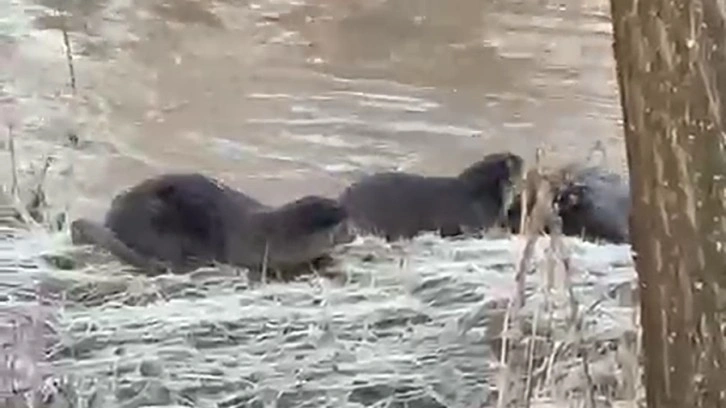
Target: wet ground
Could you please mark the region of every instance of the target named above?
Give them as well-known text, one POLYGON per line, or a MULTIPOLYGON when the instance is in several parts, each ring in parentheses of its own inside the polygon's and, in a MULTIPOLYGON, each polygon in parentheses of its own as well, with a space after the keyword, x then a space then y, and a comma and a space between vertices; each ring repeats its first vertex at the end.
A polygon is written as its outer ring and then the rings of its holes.
MULTIPOLYGON (((536 147, 545 147, 550 161, 582 160, 597 140, 608 148, 607 165, 623 169, 622 131, 612 57, 608 1, 603 0, 519 1, 432 0, 174 1, 0 1, 0 112, 3 127, 12 126, 20 180, 25 196, 37 181, 47 157, 54 157, 43 185, 52 215, 100 217, 117 190, 160 171, 203 170, 274 205, 306 193, 333 195, 361 174, 382 169, 402 169, 430 174, 453 174, 488 152, 507 149, 532 160, 536 147), (62 28, 67 29, 74 73, 71 77, 62 28)), ((147 279, 129 275, 116 263, 59 271, 37 259, 66 250, 67 234, 38 231, 28 234, 11 230, 2 244, 3 289, 23 292, 35 282, 65 296, 60 321, 63 344, 52 358, 56 374, 75 374, 77 391, 97 390, 96 407, 172 406, 386 406, 487 406, 493 402, 497 359, 485 342, 487 318, 469 318, 486 303, 501 299, 512 290, 514 265, 523 244, 520 238, 445 241, 428 236, 396 247, 364 239, 341 251, 341 280, 311 279, 299 282, 256 286, 234 271, 204 271, 189 277, 147 279)), ((571 239, 583 304, 596 301, 616 284, 633 278, 627 247, 592 245, 571 239)), ((592 317, 601 323, 595 331, 615 338, 630 328, 628 309, 609 297, 592 317)), ((7 138, 2 137, 2 163, 10 163, 7 138)), ((9 164, 0 177, 6 187, 11 182, 9 164)))

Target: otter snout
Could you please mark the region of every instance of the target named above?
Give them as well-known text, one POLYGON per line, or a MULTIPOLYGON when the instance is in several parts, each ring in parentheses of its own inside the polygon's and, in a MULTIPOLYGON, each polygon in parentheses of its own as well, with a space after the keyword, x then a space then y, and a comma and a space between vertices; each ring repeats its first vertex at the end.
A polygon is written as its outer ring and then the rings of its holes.
POLYGON ((299 217, 302 223, 302 230, 306 235, 321 234, 329 234, 331 246, 352 242, 355 238, 352 228, 349 222, 349 214, 345 207, 337 200, 315 196, 306 196, 296 202, 298 206, 295 212, 296 216, 299 217))
POLYGON ((348 212, 337 200, 319 196, 309 195, 288 203, 278 208, 267 212, 267 218, 274 227, 269 230, 269 238, 278 243, 277 244, 280 257, 284 251, 288 253, 287 257, 295 257, 294 253, 302 252, 308 254, 325 253, 338 243, 345 243, 351 240, 347 224, 348 212))
POLYGON ((304 235, 316 233, 326 230, 333 229, 341 224, 347 219, 348 215, 344 207, 335 200, 323 197, 310 195, 312 196, 306 196, 284 206, 283 211, 285 222, 289 225, 294 225, 297 232, 304 235))

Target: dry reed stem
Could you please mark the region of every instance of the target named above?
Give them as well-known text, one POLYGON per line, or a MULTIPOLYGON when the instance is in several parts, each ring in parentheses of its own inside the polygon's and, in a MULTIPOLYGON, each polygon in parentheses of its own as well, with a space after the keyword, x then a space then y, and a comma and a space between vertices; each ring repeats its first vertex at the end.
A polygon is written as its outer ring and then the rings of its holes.
POLYGON ((527 367, 525 387, 525 406, 529 408, 532 394, 532 382, 534 366, 534 347, 537 336, 537 329, 539 321, 539 307, 535 311, 530 338, 528 343, 527 358, 527 367))
POLYGON ((550 389, 554 387, 554 377, 553 372, 554 368, 554 364, 558 356, 566 344, 562 341, 556 341, 552 350, 546 363, 545 372, 545 380, 542 384, 542 389, 550 389))
POLYGON ((497 404, 497 408, 504 408, 508 389, 508 367, 507 363, 508 359, 508 330, 512 304, 512 299, 510 297, 503 321, 501 336, 502 340, 500 360, 500 372, 498 388, 499 390, 497 404))
POLYGON ((11 195, 14 197, 18 195, 18 183, 17 168, 15 151, 13 125, 9 124, 7 125, 8 147, 10 155, 11 175, 12 180, 11 185, 11 195))
POLYGON ((564 272, 564 285, 567 290, 570 307, 570 319, 572 320, 576 317, 578 309, 578 304, 576 299, 572 290, 572 271, 569 251, 563 240, 562 229, 562 220, 558 215, 552 214, 551 222, 549 223, 550 231, 550 254, 555 262, 559 260, 562 264, 564 272))
MULTIPOLYGON (((508 361, 508 341, 509 323, 512 317, 517 317, 525 302, 526 277, 528 268, 534 255, 534 250, 540 234, 552 214, 551 205, 552 200, 551 185, 543 176, 542 163, 544 152, 543 148, 538 148, 536 154, 536 165, 534 170, 525 172, 524 188, 522 195, 522 212, 520 221, 521 229, 526 235, 527 240, 522 254, 520 258, 515 276, 516 288, 514 295, 510 297, 504 319, 502 330, 502 344, 500 358, 500 366, 503 371, 500 376, 499 392, 497 404, 498 408, 504 407, 508 392, 509 377, 510 369, 508 361), (531 212, 532 216, 527 215, 527 197, 533 189, 536 195, 533 208, 531 212)), ((536 336, 536 325, 535 323, 527 354, 527 378, 524 399, 527 406, 529 405, 532 370, 533 366, 532 355, 534 348, 534 340, 536 336)))
MULTIPOLYGON (((521 277, 519 280, 520 288, 518 292, 524 297, 524 276, 533 257, 533 252, 540 234, 546 227, 551 225, 554 214, 551 203, 553 198, 551 181, 544 177, 540 161, 535 177, 536 197, 530 220, 527 227, 528 240, 524 255, 520 263, 518 273, 521 277)), ((526 407, 530 407, 533 387, 532 383, 534 364, 534 347, 537 336, 537 330, 539 322, 539 307, 535 311, 527 353, 527 366, 524 401, 526 407)), ((545 272, 545 285, 539 287, 545 298, 545 308, 548 304, 548 287, 552 280, 554 263, 548 263, 545 272)), ((525 305, 522 300, 520 306, 525 305)))
MULTIPOLYGON (((541 311, 536 307, 534 311, 533 322, 525 350, 526 366, 518 369, 526 369, 525 385, 523 399, 518 405, 530 407, 536 389, 546 391, 544 387, 552 388, 557 380, 553 371, 556 361, 569 355, 571 349, 578 356, 574 361, 582 368, 583 377, 584 399, 581 406, 592 408, 596 406, 595 386, 590 359, 589 350, 585 343, 583 329, 584 319, 603 299, 582 310, 575 295, 570 251, 564 241, 562 231, 562 221, 553 204, 556 187, 567 180, 569 171, 565 170, 544 175, 538 155, 537 169, 526 173, 527 187, 522 195, 522 208, 524 209, 520 223, 527 239, 525 247, 519 261, 515 277, 517 286, 514 296, 510 297, 502 329, 502 344, 500 352, 500 363, 501 371, 497 407, 503 407, 515 397, 508 388, 512 385, 510 381, 517 368, 512 366, 515 360, 509 361, 511 352, 509 344, 510 322, 518 317, 519 310, 525 305, 525 278, 532 261, 538 238, 545 228, 549 229, 549 250, 543 271, 543 284, 539 288, 544 297, 544 306, 552 313, 555 309, 550 310, 549 291, 555 280, 556 269, 561 283, 557 286, 565 289, 566 302, 565 307, 569 309, 565 321, 569 331, 574 337, 574 341, 558 341, 551 339, 551 349, 540 365, 535 366, 535 352, 539 334, 538 330, 541 311), (534 198, 534 204, 529 212, 527 202, 534 198), (535 378, 543 376, 542 381, 535 385, 535 378), (534 193, 536 197, 530 197, 534 193)), ((639 366, 629 349, 620 353, 630 364, 622 364, 625 369, 630 369, 629 378, 635 377, 639 366)), ((601 159, 604 160, 605 154, 603 147, 599 143, 594 148, 602 151, 601 159)), ((557 319, 553 315, 547 320, 551 327, 557 319)), ((629 393, 634 394, 631 387, 629 393)), ((552 326, 549 331, 555 330, 552 326)))
MULTIPOLYGON (((537 196, 533 210, 533 215, 527 224, 527 241, 522 258, 520 260, 518 271, 516 275, 517 287, 517 301, 513 302, 514 309, 512 314, 516 317, 525 303, 525 289, 527 269, 534 255, 534 250, 539 237, 539 233, 544 227, 547 212, 543 209, 549 201, 549 187, 546 182, 540 181, 537 191, 537 196)), ((527 349, 527 367, 524 394, 524 401, 525 407, 529 407, 531 399, 531 383, 532 379, 534 346, 537 334, 537 329, 539 314, 539 308, 536 308, 527 349)))
POLYGON ((525 296, 524 297, 527 270, 533 256, 535 247, 540 234, 544 229, 550 218, 552 213, 552 197, 551 186, 549 182, 543 175, 542 163, 543 157, 543 151, 541 147, 537 151, 536 164, 536 168, 532 171, 527 172, 524 192, 522 196, 527 196, 533 189, 536 195, 533 208, 532 207, 531 216, 527 215, 527 207, 523 207, 522 215, 524 228, 527 240, 523 253, 519 261, 518 268, 515 278, 517 284, 516 299, 514 305, 517 311, 524 306, 525 296))
POLYGON ((36 183, 35 187, 31 192, 32 194, 30 198, 31 202, 26 204, 26 207, 30 216, 39 223, 41 223, 47 220, 46 214, 41 213, 42 210, 47 208, 46 196, 44 190, 45 183, 48 171, 54 159, 52 156, 47 156, 45 159, 36 183))
MULTIPOLYGON (((519 231, 525 231, 526 226, 526 222, 528 218, 527 211, 526 211, 528 204, 528 191, 526 187, 521 195, 521 204, 520 208, 522 209, 520 216, 520 226, 519 231)), ((528 178, 525 174, 525 186, 528 186, 528 178)))
POLYGON ((76 78, 72 50, 67 27, 66 20, 66 13, 59 13, 61 24, 61 29, 66 59, 69 71, 69 76, 70 84, 72 91, 74 95, 77 93, 76 78))
POLYGON ((562 261, 564 270, 565 287, 567 288, 568 298, 570 309, 570 327, 574 332, 576 340, 574 346, 580 356, 580 359, 586 383, 585 391, 586 399, 589 408, 595 408, 595 399, 593 391, 594 383, 590 371, 590 367, 588 357, 588 351, 584 344, 582 333, 582 328, 583 320, 588 311, 592 309, 600 303, 600 301, 596 302, 587 309, 579 313, 579 303, 574 294, 571 276, 571 268, 569 260, 569 255, 562 239, 561 222, 560 218, 556 217, 551 224, 550 228, 551 234, 551 256, 562 261))
POLYGON ((261 275, 261 280, 263 285, 267 285, 267 271, 268 267, 269 245, 269 241, 265 241, 265 247, 263 255, 263 259, 261 275))
POLYGON ((26 206, 21 200, 19 192, 19 188, 17 162, 17 156, 15 146, 15 137, 12 125, 8 125, 8 146, 11 160, 11 176, 12 180, 11 191, 11 198, 13 207, 25 225, 35 229, 36 229, 40 226, 29 213, 26 206))

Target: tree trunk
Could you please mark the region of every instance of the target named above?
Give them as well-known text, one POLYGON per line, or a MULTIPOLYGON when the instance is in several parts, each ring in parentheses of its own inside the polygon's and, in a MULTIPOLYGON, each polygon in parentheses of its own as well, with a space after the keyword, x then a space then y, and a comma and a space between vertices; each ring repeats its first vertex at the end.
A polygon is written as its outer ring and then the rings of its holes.
POLYGON ((721 101, 726 95, 726 30, 724 24, 726 5, 723 0, 611 0, 616 65, 623 112, 632 201, 630 224, 632 242, 640 286, 646 391, 648 407, 726 407, 726 355, 723 330, 724 314, 722 289, 726 289, 726 212, 724 203, 726 195, 726 160, 724 155, 726 107, 721 101))

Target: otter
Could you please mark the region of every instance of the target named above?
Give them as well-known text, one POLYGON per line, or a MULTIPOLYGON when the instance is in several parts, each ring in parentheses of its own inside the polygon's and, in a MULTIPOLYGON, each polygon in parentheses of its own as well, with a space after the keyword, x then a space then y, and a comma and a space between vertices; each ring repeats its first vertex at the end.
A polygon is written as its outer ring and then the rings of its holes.
POLYGON ((434 232, 444 237, 450 237, 474 233, 503 224, 515 191, 515 186, 521 177, 523 169, 523 160, 520 156, 507 152, 486 155, 483 159, 473 164, 454 177, 426 176, 402 172, 386 172, 369 175, 352 184, 341 193, 339 200, 347 211, 349 224, 353 231, 384 237, 388 241, 412 238, 423 232, 434 232))
POLYGON ((175 273, 185 273, 203 266, 219 263, 255 269, 260 268, 282 271, 325 259, 336 244, 350 240, 342 226, 347 217, 346 211, 336 200, 312 195, 303 197, 278 207, 271 207, 218 181, 198 173, 183 174, 166 174, 150 178, 117 195, 113 200, 102 224, 83 218, 75 220, 70 227, 73 244, 92 244, 107 250, 124 262, 150 273, 162 273, 169 270, 175 273))
POLYGON ((630 187, 629 182, 618 174, 608 171, 602 167, 587 167, 578 169, 571 169, 572 179, 563 186, 557 198, 557 209, 563 221, 563 233, 567 235, 579 235, 589 240, 602 240, 613 243, 620 244, 629 242, 629 217, 631 209, 630 187))
MULTIPOLYGON (((559 169, 561 182, 555 183, 553 203, 556 212, 562 220, 562 234, 570 236, 578 236, 589 241, 602 241, 616 244, 629 243, 629 218, 631 206, 629 182, 619 175, 599 165, 582 166, 569 165, 559 169)), ((508 214, 510 230, 514 233, 519 233, 521 210, 520 200, 516 199, 508 214)), ((533 203, 529 203, 528 212, 532 209, 533 203)))

